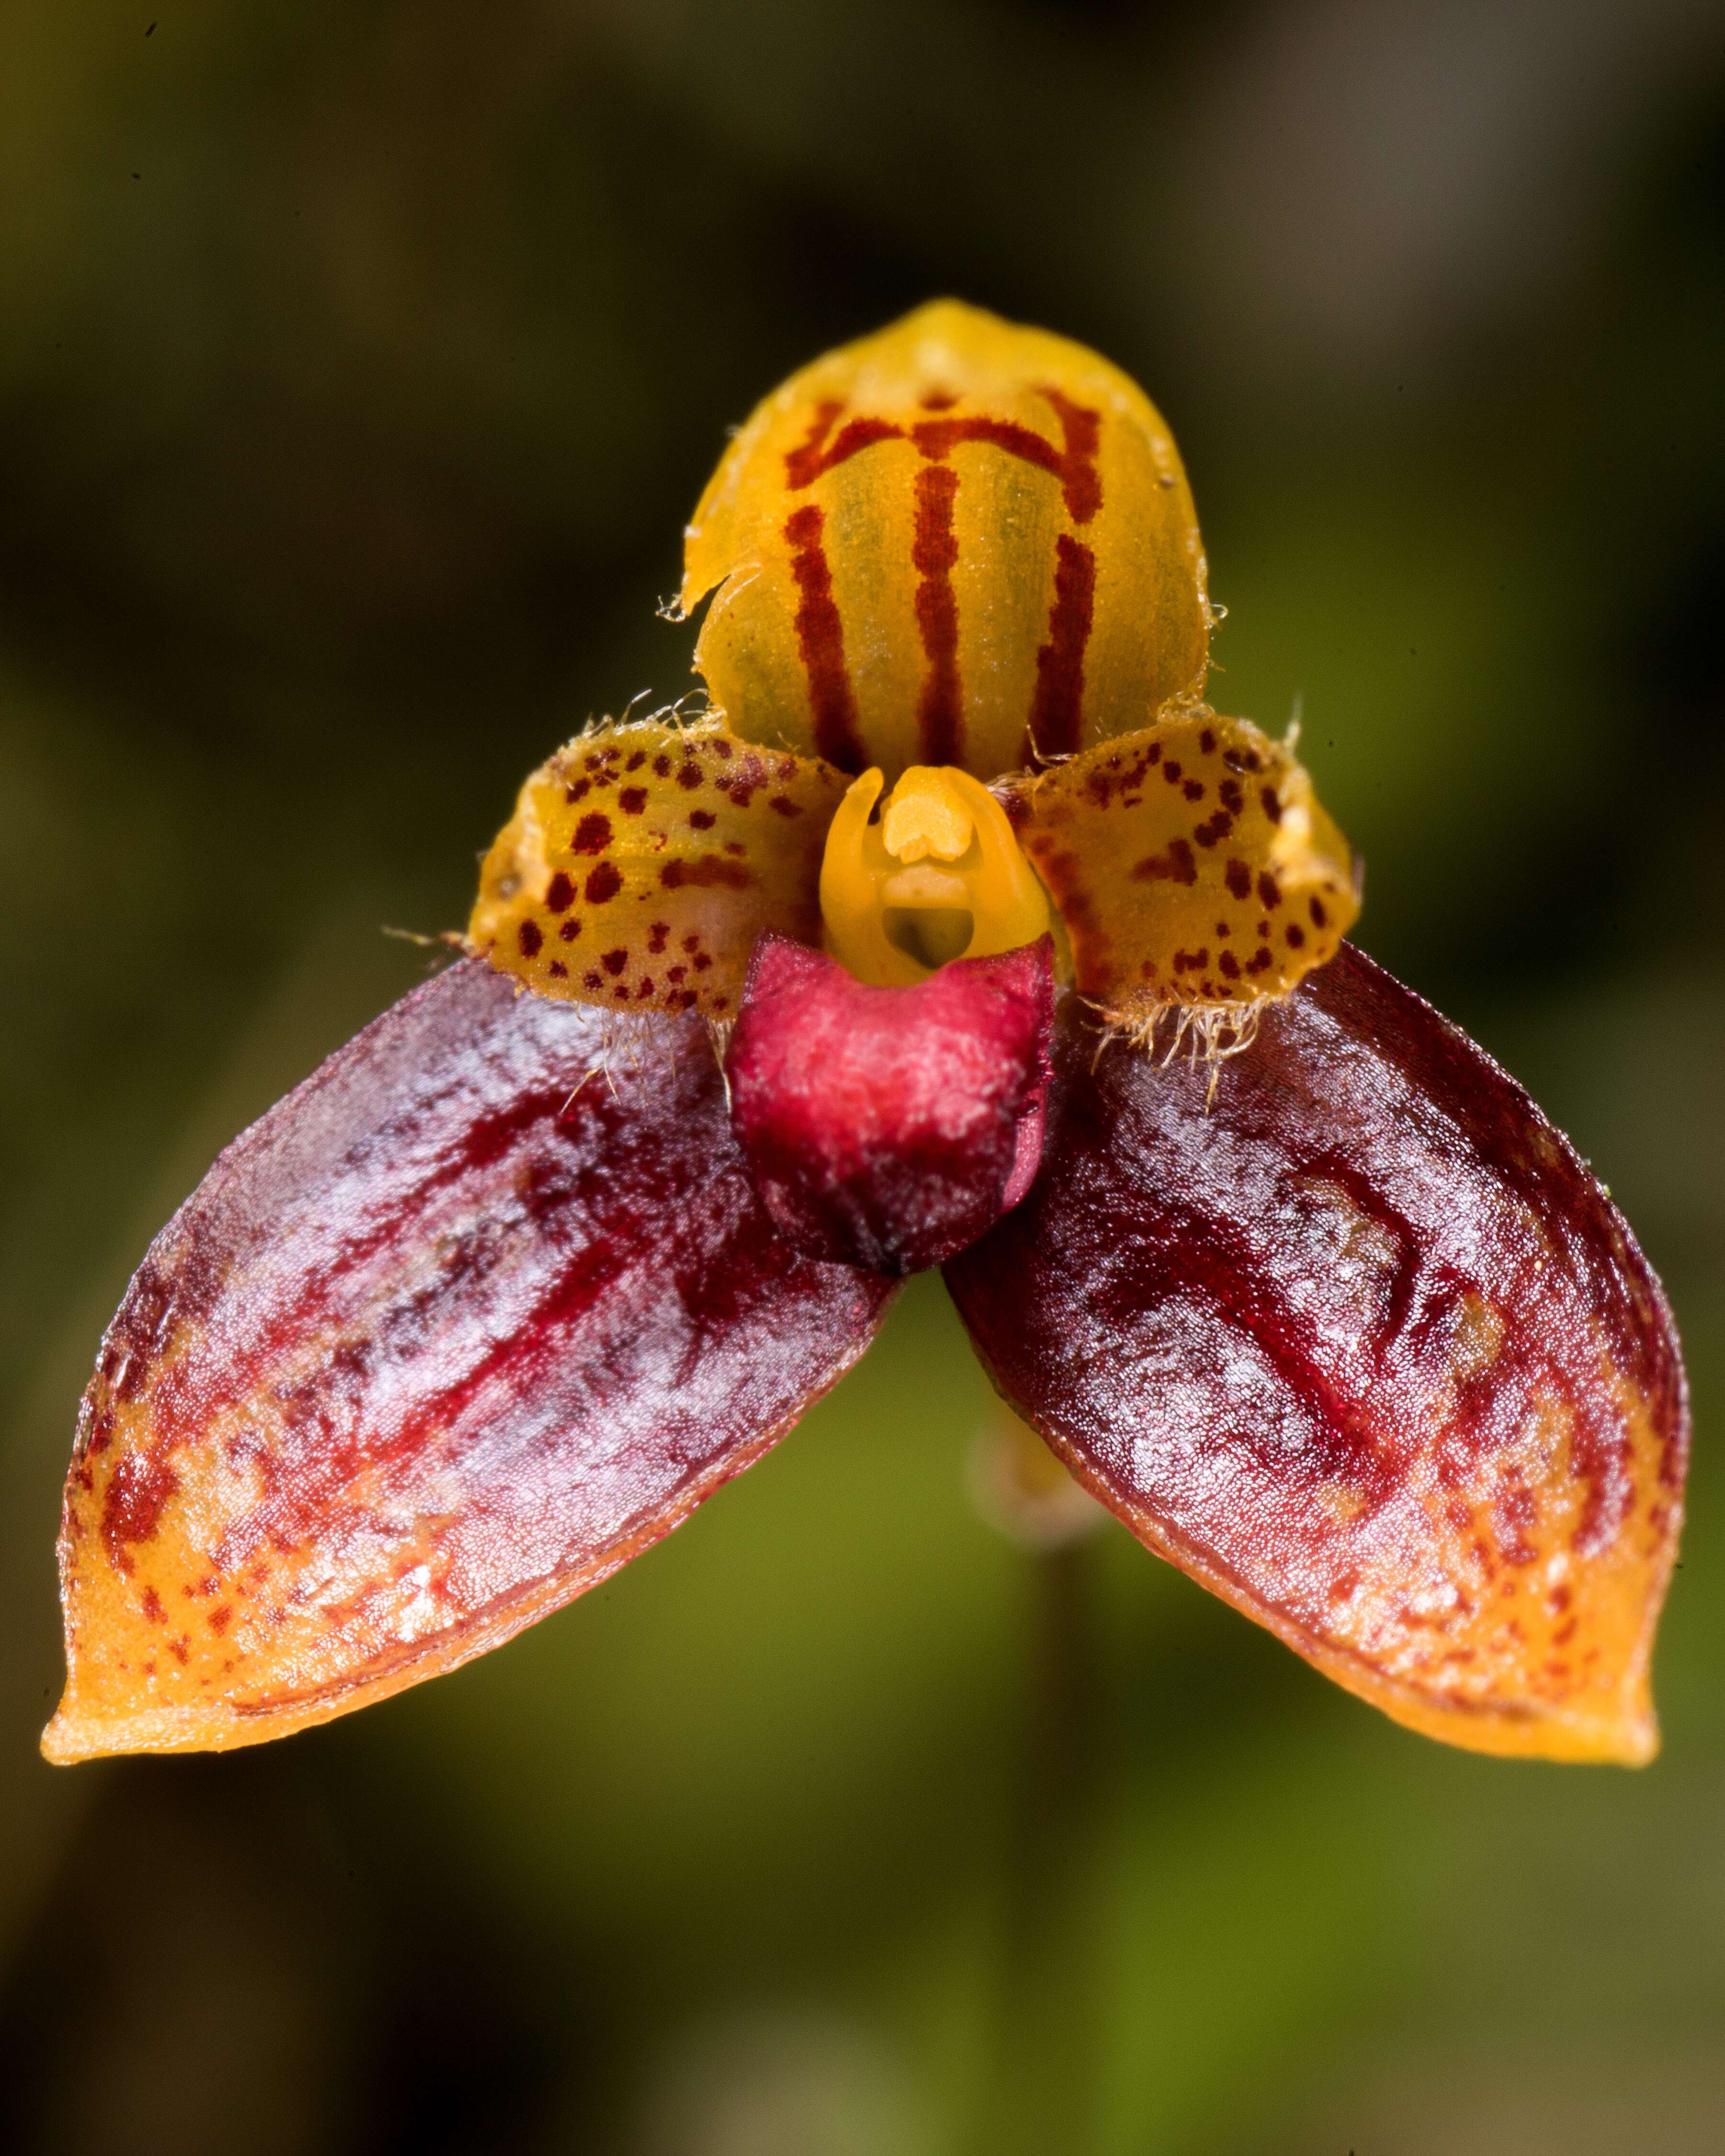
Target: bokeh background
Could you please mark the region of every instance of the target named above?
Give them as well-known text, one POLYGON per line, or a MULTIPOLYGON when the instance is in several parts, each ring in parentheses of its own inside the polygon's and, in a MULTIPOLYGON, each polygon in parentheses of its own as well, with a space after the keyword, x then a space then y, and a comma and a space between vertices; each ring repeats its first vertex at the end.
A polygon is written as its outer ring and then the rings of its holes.
POLYGON ((1725 23, 1710 0, 526 0, 490 9, 438 0, 7 0, 0 13, 0 2132, 18 2152, 803 2156, 1588 2156, 1725 2147, 1725 23), (1640 1774, 1488 1762, 1396 1730, 1112 1529, 1052 1563, 984 1524, 964 1477, 987 1396, 937 1284, 912 1288, 877 1351, 784 1448, 608 1587, 470 1670, 326 1729, 232 1758, 47 1768, 33 1749, 60 1678, 51 1548, 75 1399, 129 1270, 219 1144, 424 970, 424 952, 379 932, 453 925, 520 775, 589 715, 687 686, 690 636, 654 614, 677 580, 681 524, 732 423, 795 363, 943 290, 1085 337, 1137 373, 1171 418, 1192 470, 1225 624, 1214 698, 1278 730, 1297 705, 1320 788, 1371 862, 1363 943, 1490 1045, 1570 1131, 1622 1202, 1674 1295, 1697 1391, 1693 1512, 1656 1667, 1666 1749, 1640 1774))

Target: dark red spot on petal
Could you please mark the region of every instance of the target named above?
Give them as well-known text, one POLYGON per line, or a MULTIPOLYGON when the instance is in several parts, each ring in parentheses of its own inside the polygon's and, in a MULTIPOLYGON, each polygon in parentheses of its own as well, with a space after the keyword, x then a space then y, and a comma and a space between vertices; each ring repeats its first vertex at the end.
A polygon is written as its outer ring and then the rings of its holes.
MULTIPOLYGON (((101 1533, 111 1561, 119 1570, 129 1574, 135 1567, 130 1547, 149 1539, 155 1534, 165 1507, 179 1487, 178 1479, 166 1460, 157 1456, 133 1453, 121 1457, 104 1495, 101 1533)), ((141 1353, 133 1358, 133 1368, 143 1370, 149 1358, 141 1353)))
POLYGON ((1190 844, 1183 839, 1173 839, 1166 853, 1148 857, 1135 865, 1132 873, 1133 879, 1144 881, 1167 880, 1189 886, 1195 882, 1197 873, 1195 860, 1190 844))
POLYGON ((757 880, 752 870, 711 853, 693 862, 677 859, 665 863, 660 870, 660 882, 666 891, 688 887, 724 887, 739 890, 751 888, 757 880))

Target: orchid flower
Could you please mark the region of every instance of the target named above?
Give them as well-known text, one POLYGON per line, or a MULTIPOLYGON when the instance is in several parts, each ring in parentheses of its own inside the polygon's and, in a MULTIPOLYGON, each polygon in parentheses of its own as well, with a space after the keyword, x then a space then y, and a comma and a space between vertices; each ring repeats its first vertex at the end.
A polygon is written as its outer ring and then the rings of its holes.
POLYGON ((1358 911, 1356 864, 1292 749, 1204 703, 1211 614, 1191 494, 1165 424, 1132 381, 1081 346, 946 302, 810 365, 766 400, 731 444, 688 528, 682 609, 708 602, 695 654, 711 703, 586 731, 531 775, 485 863, 463 956, 370 1025, 230 1146, 149 1250, 107 1334, 82 1409, 59 1543, 69 1681, 44 1743, 49 1758, 234 1747, 297 1731, 478 1656, 608 1577, 776 1443, 865 1351, 904 1274, 939 1265, 981 1359, 1009 1406, 1132 1533, 1402 1724, 1483 1752, 1639 1763, 1656 1749, 1648 1658, 1678 1534, 1688 1421, 1679 1352, 1661 1289, 1605 1193, 1516 1084, 1455 1028, 1342 940, 1358 911))

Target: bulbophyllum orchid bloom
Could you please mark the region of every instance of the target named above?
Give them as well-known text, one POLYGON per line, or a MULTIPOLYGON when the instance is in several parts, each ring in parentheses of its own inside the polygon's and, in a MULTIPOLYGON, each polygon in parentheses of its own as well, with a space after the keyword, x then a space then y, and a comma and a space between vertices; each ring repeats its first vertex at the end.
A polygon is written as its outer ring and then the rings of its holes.
POLYGON ((1399 1722, 1476 1750, 1639 1763, 1656 1748, 1647 1664, 1678 1529, 1688 1426, 1681 1362, 1660 1288, 1604 1191, 1518 1087, 1457 1030, 1342 940, 1358 911, 1353 861, 1291 749, 1203 703, 1210 614, 1191 496, 1164 424, 1131 381, 1081 347, 945 303, 807 367, 762 405, 728 449, 689 527, 684 607, 711 598, 696 652, 712 708, 590 730, 533 773, 485 865, 464 957, 374 1022, 229 1147, 151 1249, 107 1334, 82 1410, 60 1543, 69 1681, 44 1745, 52 1759, 257 1743, 367 1704, 491 1648, 626 1563, 776 1442, 869 1345, 902 1275, 937 1264, 1004 1398, 1130 1532, 1399 1722))

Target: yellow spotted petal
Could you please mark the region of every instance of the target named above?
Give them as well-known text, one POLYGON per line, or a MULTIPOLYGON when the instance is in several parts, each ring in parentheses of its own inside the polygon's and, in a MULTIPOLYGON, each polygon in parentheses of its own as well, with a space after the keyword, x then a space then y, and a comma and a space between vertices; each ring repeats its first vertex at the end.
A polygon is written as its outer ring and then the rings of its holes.
POLYGON ((907 766, 956 764, 985 779, 1045 755, 1066 754, 1140 726, 1168 699, 1202 691, 1209 627, 1201 540, 1179 455, 1162 417, 1128 377, 1082 345, 944 300, 805 367, 758 407, 724 456, 688 527, 682 605, 688 611, 713 591, 695 661, 732 730, 754 741, 814 753, 850 773, 878 765, 890 786, 907 766))
POLYGON ((768 927, 812 945, 819 943, 819 876, 827 829, 847 782, 825 763, 744 742, 711 720, 687 726, 655 720, 599 729, 573 740, 525 782, 514 814, 485 859, 468 946, 540 994, 619 1009, 734 1015, 753 942, 768 927))
POLYGON ((1309 776, 1291 753, 1249 722, 1198 710, 1182 713, 1001 788, 1020 843, 1048 889, 1068 933, 1077 988, 1122 1021, 1142 1024, 1165 1008, 1249 1004, 1291 990, 1305 973, 1331 958, 1359 911, 1350 848, 1316 798, 1309 776))

